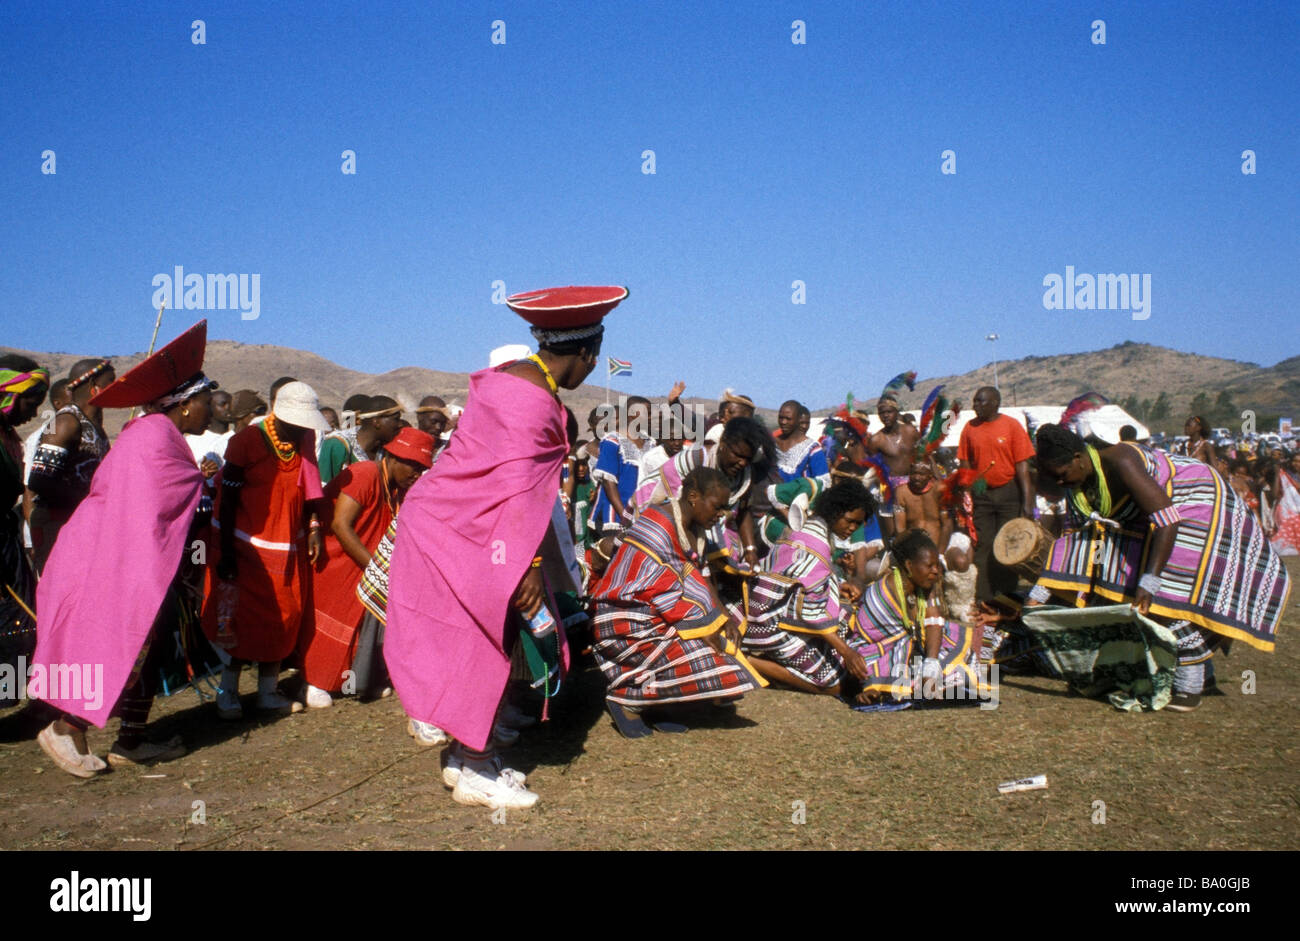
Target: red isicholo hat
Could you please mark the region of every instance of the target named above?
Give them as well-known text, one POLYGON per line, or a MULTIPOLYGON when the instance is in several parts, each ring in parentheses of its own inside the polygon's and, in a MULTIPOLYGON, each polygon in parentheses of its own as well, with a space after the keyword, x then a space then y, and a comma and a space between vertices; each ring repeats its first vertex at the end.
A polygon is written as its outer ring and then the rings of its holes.
POLYGON ((508 306, 532 325, 532 332, 539 342, 560 342, 585 338, 600 332, 600 321, 628 296, 628 289, 621 286, 566 286, 532 291, 510 296, 505 300, 508 306))
POLYGON ((431 468, 434 445, 432 435, 409 426, 401 429, 395 438, 383 447, 385 451, 395 457, 416 463, 427 469, 431 468))
POLYGON ((206 344, 206 320, 203 320, 148 357, 89 400, 91 405, 103 408, 127 408, 145 405, 164 398, 187 397, 216 386, 201 373, 206 344))

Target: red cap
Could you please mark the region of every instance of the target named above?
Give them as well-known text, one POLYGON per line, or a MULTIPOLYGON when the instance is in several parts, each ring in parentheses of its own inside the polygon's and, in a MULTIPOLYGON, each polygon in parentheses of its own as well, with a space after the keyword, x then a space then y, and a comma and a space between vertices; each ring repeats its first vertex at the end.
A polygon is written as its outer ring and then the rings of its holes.
POLYGON ((580 328, 596 324, 630 294, 624 286, 566 286, 532 291, 514 295, 506 299, 507 305, 531 324, 545 330, 563 330, 580 328))
POLYGON ((384 446, 384 450, 395 457, 411 461, 420 465, 427 469, 431 467, 434 444, 432 436, 413 427, 402 428, 394 439, 384 446))
POLYGON ((103 408, 125 408, 145 405, 178 389, 188 380, 197 378, 201 373, 206 344, 206 320, 202 320, 134 367, 92 398, 89 404, 103 408))

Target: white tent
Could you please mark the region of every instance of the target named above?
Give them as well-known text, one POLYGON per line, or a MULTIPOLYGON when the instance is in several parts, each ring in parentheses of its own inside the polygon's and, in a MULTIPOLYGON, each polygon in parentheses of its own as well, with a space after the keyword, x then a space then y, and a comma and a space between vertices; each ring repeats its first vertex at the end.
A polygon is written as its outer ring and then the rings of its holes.
MULTIPOLYGON (((1110 443, 1119 443, 1119 429, 1126 423, 1135 427, 1139 441, 1150 436, 1149 429, 1119 406, 1113 403, 1084 413, 1081 420, 1088 426, 1083 429, 1110 443)), ((1000 412, 1013 418, 1026 427, 1036 427, 1058 421, 1067 406, 1063 405, 1045 406, 1001 406, 1000 412)), ((976 416, 973 410, 966 409, 953 419, 942 442, 943 447, 955 448, 959 442, 961 431, 965 424, 976 416)), ((809 434, 815 437, 820 435, 825 419, 817 418, 812 421, 809 434)), ((869 430, 873 433, 883 427, 879 419, 874 413, 870 417, 869 430)), ((911 410, 904 413, 914 415, 919 422, 920 410, 911 410)))

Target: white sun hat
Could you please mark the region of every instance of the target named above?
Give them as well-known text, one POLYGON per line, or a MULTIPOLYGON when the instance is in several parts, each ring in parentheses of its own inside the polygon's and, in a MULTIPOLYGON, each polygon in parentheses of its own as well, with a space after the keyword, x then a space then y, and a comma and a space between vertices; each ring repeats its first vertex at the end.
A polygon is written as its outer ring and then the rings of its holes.
POLYGON ((294 381, 283 386, 277 392, 273 415, 286 423, 300 427, 312 429, 319 434, 326 434, 332 430, 328 422, 321 413, 318 395, 312 387, 302 381, 294 381))
POLYGON ((509 344, 493 349, 489 355, 489 369, 511 362, 526 358, 533 352, 529 346, 522 344, 509 344))

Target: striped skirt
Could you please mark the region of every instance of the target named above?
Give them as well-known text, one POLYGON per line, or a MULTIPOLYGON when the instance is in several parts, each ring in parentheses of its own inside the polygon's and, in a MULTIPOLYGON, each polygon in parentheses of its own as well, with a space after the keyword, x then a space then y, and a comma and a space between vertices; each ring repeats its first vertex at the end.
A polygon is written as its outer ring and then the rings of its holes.
POLYGON ((607 698, 622 705, 635 706, 730 697, 755 689, 757 685, 747 671, 733 658, 716 650, 703 640, 682 638, 675 630, 651 615, 598 605, 594 626, 593 654, 608 684, 607 698))
MULTIPOLYGON (((866 661, 869 677, 862 684, 862 691, 887 693, 900 700, 914 697, 914 683, 919 680, 918 660, 924 656, 924 650, 907 630, 899 630, 893 625, 882 628, 865 616, 860 608, 852 617, 848 643, 866 661)), ((945 684, 962 683, 972 691, 978 688, 978 660, 980 651, 975 630, 948 620, 944 626, 938 657, 945 684)))

